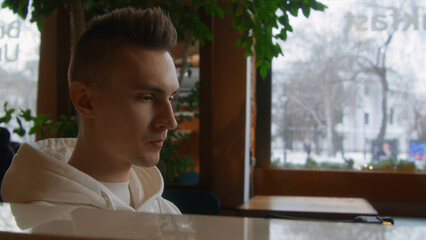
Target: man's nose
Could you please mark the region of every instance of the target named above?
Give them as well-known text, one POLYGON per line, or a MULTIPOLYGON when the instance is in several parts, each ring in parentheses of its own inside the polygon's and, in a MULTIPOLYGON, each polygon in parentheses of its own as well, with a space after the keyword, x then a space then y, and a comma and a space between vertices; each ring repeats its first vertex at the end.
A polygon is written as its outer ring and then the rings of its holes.
POLYGON ((156 125, 157 128, 169 129, 173 129, 177 128, 178 125, 175 117, 173 107, 171 103, 169 102, 168 102, 161 106, 161 108, 157 116, 157 120, 156 125))

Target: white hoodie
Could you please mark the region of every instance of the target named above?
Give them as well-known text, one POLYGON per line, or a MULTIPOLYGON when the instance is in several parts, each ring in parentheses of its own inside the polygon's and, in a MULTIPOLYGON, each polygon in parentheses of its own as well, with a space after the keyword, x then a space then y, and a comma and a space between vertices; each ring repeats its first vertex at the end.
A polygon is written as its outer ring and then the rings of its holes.
POLYGON ((6 173, 1 188, 1 193, 4 201, 15 203, 32 203, 42 205, 55 205, 60 206, 69 205, 77 207, 85 207, 118 210, 124 210, 146 212, 180 214, 180 212, 175 205, 161 197, 164 185, 162 176, 156 167, 145 168, 141 167, 133 166, 130 172, 129 186, 133 203, 135 208, 131 207, 116 196, 106 187, 95 179, 90 176, 71 166, 67 162, 71 155, 76 143, 76 139, 49 139, 30 144, 22 144, 18 152, 14 158, 10 167, 6 173))

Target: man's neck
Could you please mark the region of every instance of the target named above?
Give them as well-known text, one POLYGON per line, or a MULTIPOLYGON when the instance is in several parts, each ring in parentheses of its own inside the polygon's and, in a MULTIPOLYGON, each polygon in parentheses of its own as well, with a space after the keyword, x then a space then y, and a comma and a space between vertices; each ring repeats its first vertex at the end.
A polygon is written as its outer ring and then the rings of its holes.
POLYGON ((117 183, 129 181, 129 174, 132 164, 123 162, 124 161, 118 161, 112 156, 105 154, 106 151, 102 149, 96 144, 89 144, 83 139, 79 138, 77 141, 76 146, 70 159, 68 162, 68 164, 85 173, 89 175, 99 181, 117 183))

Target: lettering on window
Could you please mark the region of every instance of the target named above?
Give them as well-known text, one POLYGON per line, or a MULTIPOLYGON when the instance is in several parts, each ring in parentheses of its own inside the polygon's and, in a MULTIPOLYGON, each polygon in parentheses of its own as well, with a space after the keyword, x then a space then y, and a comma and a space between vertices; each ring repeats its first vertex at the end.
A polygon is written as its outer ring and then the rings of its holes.
POLYGON ((406 31, 410 29, 417 31, 422 30, 426 30, 426 14, 418 7, 413 7, 411 12, 399 10, 398 8, 394 7, 391 7, 377 11, 370 15, 362 13, 356 14, 348 11, 345 15, 346 23, 344 29, 345 32, 348 32, 352 30, 359 31, 386 31, 390 29, 397 31, 406 31))
POLYGON ((9 40, 16 40, 20 38, 21 28, 21 20, 15 20, 9 23, 5 22, 0 22, 0 58, 0 62, 16 62, 19 58, 19 43, 14 42, 9 40))

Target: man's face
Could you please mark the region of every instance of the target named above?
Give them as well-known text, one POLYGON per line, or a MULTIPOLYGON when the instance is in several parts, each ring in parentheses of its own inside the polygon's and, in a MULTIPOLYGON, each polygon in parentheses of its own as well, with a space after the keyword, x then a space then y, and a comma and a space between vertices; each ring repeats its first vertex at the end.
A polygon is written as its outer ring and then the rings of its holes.
POLYGON ((176 128, 177 124, 172 108, 171 101, 179 88, 174 63, 169 53, 161 51, 154 51, 145 49, 132 45, 121 50, 116 55, 113 62, 107 67, 108 77, 104 86, 100 87, 93 86, 93 103, 95 114, 93 118, 94 122, 96 140, 111 158, 104 161, 118 161, 148 167, 156 165, 159 160, 160 151, 167 134, 167 130, 176 128))

